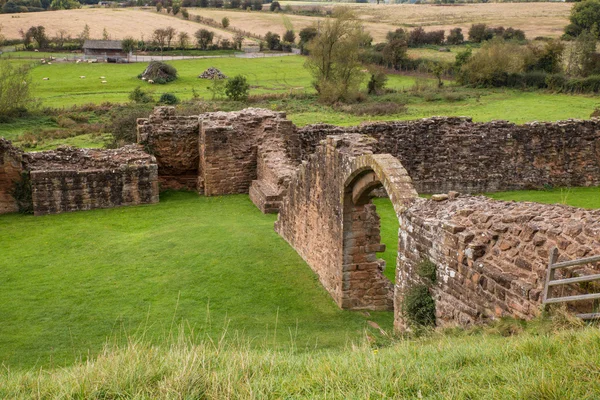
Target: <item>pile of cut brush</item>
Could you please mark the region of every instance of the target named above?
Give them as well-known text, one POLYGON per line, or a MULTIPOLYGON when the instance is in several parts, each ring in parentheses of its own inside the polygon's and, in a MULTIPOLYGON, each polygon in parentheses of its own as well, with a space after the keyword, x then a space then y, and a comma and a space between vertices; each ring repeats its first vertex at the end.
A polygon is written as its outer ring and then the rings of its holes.
POLYGON ((177 78, 177 70, 172 66, 165 63, 156 61, 151 61, 148 65, 142 74, 137 77, 150 83, 164 84, 173 81, 177 78))

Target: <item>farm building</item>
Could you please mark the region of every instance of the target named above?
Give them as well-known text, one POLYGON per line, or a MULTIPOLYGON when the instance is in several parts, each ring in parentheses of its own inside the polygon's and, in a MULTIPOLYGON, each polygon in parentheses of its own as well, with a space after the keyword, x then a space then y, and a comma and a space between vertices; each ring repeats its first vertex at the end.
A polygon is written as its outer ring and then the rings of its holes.
POLYGON ((85 58, 103 58, 106 62, 108 58, 127 58, 128 54, 123 51, 121 41, 117 40, 86 40, 83 46, 84 54, 85 58))

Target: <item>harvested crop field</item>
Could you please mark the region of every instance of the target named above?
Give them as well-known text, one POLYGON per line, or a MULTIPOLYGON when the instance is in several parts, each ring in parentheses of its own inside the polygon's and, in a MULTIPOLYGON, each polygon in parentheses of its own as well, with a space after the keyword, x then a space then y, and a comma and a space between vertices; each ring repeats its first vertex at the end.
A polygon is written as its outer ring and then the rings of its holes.
POLYGON ((128 36, 132 36, 137 39, 149 40, 155 29, 171 26, 179 32, 187 32, 191 37, 199 29, 203 28, 215 32, 215 38, 232 39, 232 34, 224 30, 217 29, 195 22, 189 21, 148 10, 135 9, 83 8, 85 9, 32 13, 10 14, 0 14, 0 24, 4 36, 8 39, 20 39, 19 29, 27 30, 31 26, 44 25, 49 36, 54 36, 59 30, 63 29, 74 38, 82 32, 86 24, 90 25, 90 38, 102 38, 105 27, 111 39, 121 39, 128 36))
MULTIPOLYGON (((524 30, 528 37, 533 38, 538 36, 559 37, 563 32, 564 26, 568 24, 568 19, 572 3, 495 3, 440 5, 396 4, 392 5, 358 4, 349 4, 365 23, 365 27, 377 41, 383 41, 386 33, 400 27, 409 28, 420 26, 429 31, 443 29, 447 32, 454 27, 460 27, 466 31, 473 23, 485 23, 492 26, 512 27, 524 30)), ((269 30, 279 33, 285 29, 281 15, 275 15, 269 18, 263 13, 234 12, 199 9, 202 15, 217 19, 216 13, 230 16, 233 26, 261 34, 269 30)), ((289 15, 289 19, 297 32, 307 24, 320 18, 289 15)), ((320 3, 296 2, 279 2, 283 5, 290 5, 295 9, 331 8, 333 6, 324 6, 320 3)))

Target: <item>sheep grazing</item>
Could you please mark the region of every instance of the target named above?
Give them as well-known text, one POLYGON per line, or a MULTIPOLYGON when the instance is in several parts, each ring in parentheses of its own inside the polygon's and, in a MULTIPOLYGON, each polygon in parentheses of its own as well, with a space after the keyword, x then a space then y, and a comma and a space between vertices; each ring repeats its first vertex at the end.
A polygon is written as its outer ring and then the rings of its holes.
POLYGON ((148 80, 149 85, 150 84, 154 84, 154 80, 148 80))
POLYGON ((142 77, 141 80, 146 81, 147 79, 148 78, 142 77))
POLYGON ((85 76, 80 76, 80 79, 85 79, 85 76))
POLYGON ((106 84, 107 82, 108 81, 104 80, 100 82, 103 84, 106 84))
POLYGON ((50 62, 46 63, 49 65, 52 65, 52 63, 50 62))
POLYGON ((34 52, 39 52, 39 50, 37 49, 35 49, 34 52))
POLYGON ((101 76, 100 79, 107 79, 103 76, 101 76))
POLYGON ((44 77, 43 79, 44 81, 48 81, 50 79, 48 77, 44 77))
POLYGON ((81 60, 77 60, 76 63, 77 64, 81 63, 81 60))

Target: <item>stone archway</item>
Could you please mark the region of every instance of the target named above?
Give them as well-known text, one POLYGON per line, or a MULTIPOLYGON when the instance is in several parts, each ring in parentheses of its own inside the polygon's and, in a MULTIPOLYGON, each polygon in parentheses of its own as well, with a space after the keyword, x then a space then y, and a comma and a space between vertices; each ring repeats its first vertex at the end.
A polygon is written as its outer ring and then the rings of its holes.
POLYGON ((381 244, 380 227, 380 220, 375 208, 371 201, 374 190, 384 188, 390 198, 398 219, 412 201, 418 196, 406 171, 397 159, 389 154, 375 155, 370 154, 354 158, 350 164, 349 173, 343 185, 343 239, 342 286, 343 290, 342 308, 351 309, 393 310, 393 284, 383 274, 385 261, 377 258, 377 253, 385 250, 385 245, 381 244))

